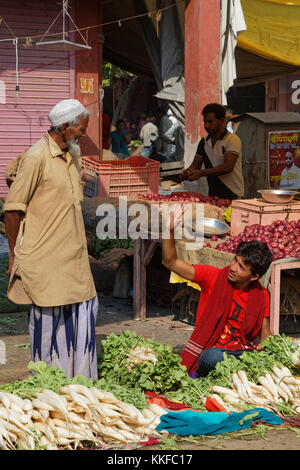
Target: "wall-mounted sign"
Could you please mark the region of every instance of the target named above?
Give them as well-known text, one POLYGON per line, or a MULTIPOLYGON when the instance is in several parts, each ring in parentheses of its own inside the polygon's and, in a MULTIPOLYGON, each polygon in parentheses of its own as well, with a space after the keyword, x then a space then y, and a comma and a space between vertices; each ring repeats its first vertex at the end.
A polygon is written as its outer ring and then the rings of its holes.
POLYGON ((270 132, 269 135, 268 149, 269 171, 269 186, 273 189, 289 189, 291 190, 300 189, 300 133, 299 129, 294 131, 286 131, 270 132))
POLYGON ((88 93, 93 94, 94 92, 94 78, 85 78, 81 77, 80 80, 80 93, 88 93))

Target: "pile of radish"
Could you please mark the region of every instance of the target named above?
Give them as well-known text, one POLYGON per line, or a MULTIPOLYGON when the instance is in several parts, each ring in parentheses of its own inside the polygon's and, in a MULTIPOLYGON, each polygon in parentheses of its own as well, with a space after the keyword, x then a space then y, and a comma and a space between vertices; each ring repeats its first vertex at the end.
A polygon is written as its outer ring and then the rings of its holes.
POLYGON ((218 207, 228 207, 231 205, 231 201, 227 199, 218 198, 217 196, 213 197, 207 196, 194 192, 184 191, 186 192, 174 192, 169 195, 152 194, 142 195, 144 194, 138 195, 138 198, 151 201, 160 202, 178 202, 189 203, 193 202, 200 203, 204 203, 214 205, 218 207))
POLYGON ((155 354, 150 348, 144 346, 132 348, 128 351, 127 356, 127 362, 126 366, 129 371, 132 371, 134 367, 135 367, 140 364, 145 364, 149 362, 149 361, 155 363, 156 363, 158 359, 157 358, 155 354))
MULTIPOLYGON (((276 220, 272 224, 264 226, 262 225, 256 224, 245 227, 243 232, 236 236, 230 237, 214 246, 217 250, 230 253, 235 253, 238 244, 243 241, 251 241, 255 240, 265 242, 268 246, 273 255, 273 261, 284 258, 293 257, 300 258, 300 220, 296 221, 289 221, 276 220)), ((214 242, 218 241, 218 237, 214 236, 210 240, 214 242)), ((205 247, 213 247, 208 242, 205 247)))
POLYGON ((60 393, 45 389, 41 390, 34 400, 24 399, 12 393, 0 392, 0 450, 18 449, 29 450, 43 449, 54 450, 61 448, 75 449, 83 447, 85 442, 104 448, 113 442, 122 443, 136 443, 153 437, 163 437, 169 433, 165 431, 157 432, 156 428, 160 421, 160 416, 168 411, 155 404, 149 404, 147 408, 141 411, 131 404, 119 400, 111 393, 93 387, 89 388, 83 385, 75 384, 70 384, 60 388, 60 393))
POLYGON ((213 393, 210 397, 216 400, 229 412, 234 411, 239 412, 243 410, 243 403, 246 403, 273 411, 278 412, 276 405, 280 404, 283 410, 285 404, 290 404, 292 412, 296 415, 300 415, 300 380, 293 376, 288 368, 283 366, 281 367, 274 366, 272 371, 261 376, 258 380, 259 384, 255 384, 249 380, 245 371, 241 370, 232 373, 232 384, 231 388, 224 387, 215 385, 210 388, 213 393))

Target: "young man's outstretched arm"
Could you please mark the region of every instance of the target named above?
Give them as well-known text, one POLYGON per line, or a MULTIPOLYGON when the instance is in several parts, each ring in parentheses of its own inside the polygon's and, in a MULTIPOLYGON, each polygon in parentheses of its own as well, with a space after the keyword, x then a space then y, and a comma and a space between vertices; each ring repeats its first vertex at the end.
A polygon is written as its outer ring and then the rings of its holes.
POLYGON ((165 267, 184 278, 193 281, 195 272, 194 268, 191 264, 187 263, 179 258, 178 258, 175 244, 174 233, 174 223, 175 222, 171 221, 170 226, 170 239, 162 239, 162 263, 165 267))

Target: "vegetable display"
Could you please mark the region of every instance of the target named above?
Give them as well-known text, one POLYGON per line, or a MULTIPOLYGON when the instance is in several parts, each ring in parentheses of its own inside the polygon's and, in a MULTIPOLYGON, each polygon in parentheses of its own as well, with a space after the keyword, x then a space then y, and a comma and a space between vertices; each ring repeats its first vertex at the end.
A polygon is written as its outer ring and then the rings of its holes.
POLYGON ((182 403, 196 410, 206 412, 205 404, 208 397, 216 399, 228 412, 241 411, 255 407, 265 408, 283 417, 300 416, 300 347, 284 334, 269 336, 257 350, 244 352, 240 358, 224 354, 224 358, 205 378, 191 379, 180 362, 182 358, 169 347, 125 329, 121 335, 110 334, 102 343, 103 349, 99 362, 99 380, 89 379, 81 375, 68 380, 64 372, 57 367, 48 366, 43 362, 29 363, 28 368, 36 373, 23 380, 0 386, 0 449, 77 449, 89 447, 100 447, 104 449, 117 445, 137 444, 152 437, 163 438, 168 433, 155 431, 161 417, 168 410, 153 403, 148 403, 144 392, 152 390, 170 400, 182 403))
POLYGON ((195 192, 185 191, 181 192, 174 192, 170 195, 150 194, 144 195, 142 194, 138 195, 138 198, 151 201, 160 202, 175 202, 192 203, 190 202, 199 203, 205 203, 213 205, 220 207, 228 207, 231 205, 231 201, 226 199, 219 198, 216 196, 212 197, 203 195, 195 192))
POLYGON ((300 257, 300 219, 297 221, 287 221, 275 220, 272 224, 264 226, 257 224, 246 226, 243 231, 239 235, 230 237, 214 246, 214 248, 220 251, 232 253, 235 253, 238 244, 243 241, 251 241, 255 240, 265 242, 268 246, 273 255, 273 261, 284 258, 291 257, 300 257))
MULTIPOLYGON (((170 392, 166 395, 170 400, 179 401, 195 409, 205 410, 203 399, 214 394, 212 387, 218 386, 232 389, 234 373, 239 373, 243 370, 247 375, 247 380, 257 385, 261 385, 260 378, 274 372, 274 367, 282 368, 285 367, 293 377, 300 374, 300 346, 293 343, 291 339, 283 334, 269 336, 262 344, 262 350, 246 351, 237 359, 232 355, 228 356, 224 352, 224 360, 216 364, 215 369, 210 372, 206 377, 195 379, 187 378, 182 382, 182 386, 175 391, 170 392)), ((271 405, 274 412, 278 411, 282 409, 288 415, 299 414, 299 410, 293 409, 291 402, 272 402, 271 405)), ((247 395, 241 394, 239 400, 244 403, 238 405, 246 408, 253 408, 253 403, 248 402, 247 395)))
POLYGON ((112 393, 102 391, 95 387, 89 388, 83 385, 71 384, 59 388, 59 393, 43 388, 32 401, 7 392, 0 392, 0 448, 4 450, 15 449, 33 450, 38 449, 56 450, 62 447, 72 449, 83 447, 85 443, 95 446, 107 447, 107 443, 134 443, 154 437, 161 437, 166 434, 154 430, 160 421, 160 416, 167 412, 157 405, 150 404, 146 409, 140 411, 132 405, 118 400, 112 393))
POLYGON ((249 380, 247 374, 243 369, 232 373, 232 383, 230 388, 214 385, 211 388, 212 393, 211 397, 218 401, 224 407, 227 412, 236 411, 242 411, 245 407, 245 403, 255 406, 262 407, 278 414, 282 415, 293 412, 300 415, 300 379, 295 378, 287 367, 282 367, 274 366, 272 371, 260 376, 257 384, 249 380))
POLYGON ((118 399, 132 404, 140 410, 147 407, 147 401, 142 390, 138 388, 129 388, 125 385, 121 386, 106 378, 102 378, 96 381, 79 374, 71 379, 67 380, 65 372, 56 366, 47 366, 45 362, 40 361, 34 362, 30 361, 27 368, 35 374, 31 374, 26 378, 22 380, 0 386, 0 392, 6 392, 15 394, 24 399, 28 399, 32 400, 36 398, 41 389, 47 389, 59 393, 60 387, 70 384, 77 384, 89 387, 93 386, 102 390, 112 392, 118 399))

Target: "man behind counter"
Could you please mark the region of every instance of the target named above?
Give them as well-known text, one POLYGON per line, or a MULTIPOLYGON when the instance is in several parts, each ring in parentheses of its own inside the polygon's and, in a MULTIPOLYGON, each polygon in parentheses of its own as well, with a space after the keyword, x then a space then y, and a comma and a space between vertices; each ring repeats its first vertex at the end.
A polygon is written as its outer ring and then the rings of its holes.
POLYGON ((203 108, 202 112, 204 125, 205 129, 208 134, 207 138, 202 138, 198 146, 193 163, 190 167, 182 172, 181 177, 186 180, 193 181, 197 180, 201 177, 207 177, 209 192, 209 196, 216 196, 220 198, 234 200, 244 195, 244 183, 242 171, 242 147, 240 138, 226 129, 227 124, 225 107, 216 103, 210 103, 203 108), (205 168, 201 169, 203 162, 205 168))

